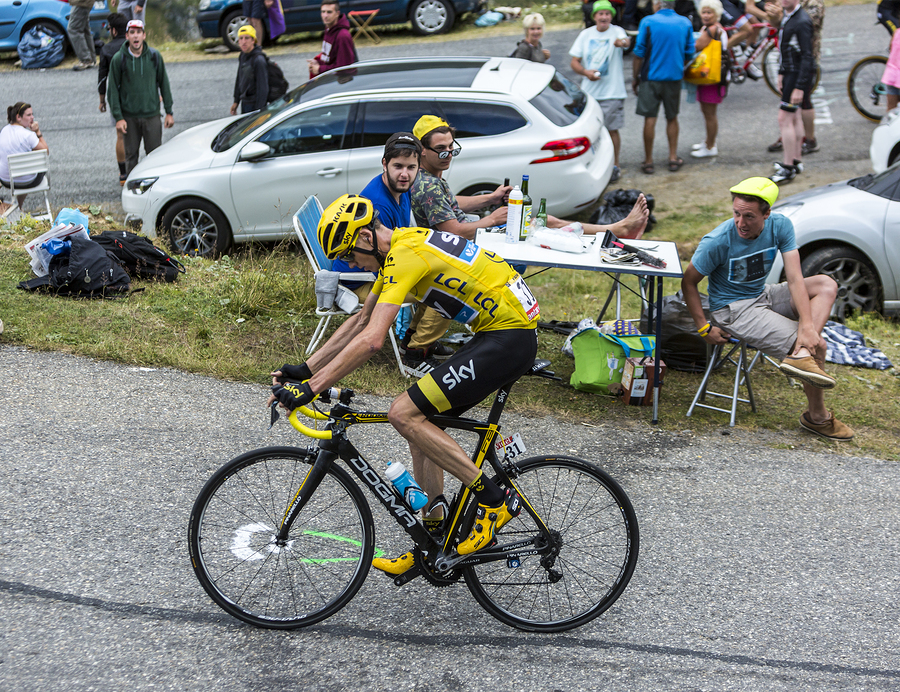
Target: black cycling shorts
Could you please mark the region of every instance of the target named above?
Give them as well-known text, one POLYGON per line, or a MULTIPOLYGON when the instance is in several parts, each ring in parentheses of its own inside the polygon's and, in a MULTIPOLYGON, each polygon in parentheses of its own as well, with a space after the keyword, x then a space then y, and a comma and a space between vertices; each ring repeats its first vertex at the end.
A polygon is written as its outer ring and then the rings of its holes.
MULTIPOLYGON (((783 75, 782 84, 782 99, 780 109, 790 112, 796 111, 797 107, 792 104, 790 100, 792 92, 795 88, 800 74, 796 72, 788 72, 783 75)), ((803 98, 799 107, 804 110, 809 110, 813 108, 811 100, 811 90, 807 89, 803 91, 803 98)))
POLYGON ((479 332, 455 354, 423 377, 407 391, 413 403, 427 418, 437 414, 459 415, 482 401, 501 387, 517 379, 532 367, 537 353, 537 335, 535 329, 510 329, 479 332))

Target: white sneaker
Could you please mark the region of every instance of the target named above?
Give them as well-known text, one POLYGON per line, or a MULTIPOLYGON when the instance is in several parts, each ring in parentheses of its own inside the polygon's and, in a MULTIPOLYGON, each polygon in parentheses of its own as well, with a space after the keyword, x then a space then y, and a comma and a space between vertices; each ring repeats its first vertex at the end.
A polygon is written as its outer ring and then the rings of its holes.
POLYGON ((746 73, 749 78, 755 81, 758 80, 764 76, 761 70, 754 64, 752 64, 747 67, 746 73))
POLYGON ((691 147, 692 151, 695 151, 701 149, 705 147, 705 142, 699 142, 701 143, 693 144, 691 147))
POLYGON ((701 147, 691 152, 691 156, 697 158, 701 158, 714 157, 718 155, 717 145, 715 145, 710 149, 706 148, 704 143, 701 147))
POLYGON ((774 175, 770 177, 771 181, 777 184, 787 183, 794 179, 797 173, 793 166, 786 166, 777 162, 775 167, 776 171, 774 175))

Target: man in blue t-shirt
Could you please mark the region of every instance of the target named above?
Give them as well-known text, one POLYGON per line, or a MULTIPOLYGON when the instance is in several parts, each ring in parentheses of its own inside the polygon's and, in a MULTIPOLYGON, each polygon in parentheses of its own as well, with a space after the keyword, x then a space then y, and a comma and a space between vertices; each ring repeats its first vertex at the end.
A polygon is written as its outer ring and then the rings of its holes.
POLYGON ((837 284, 831 277, 823 275, 804 278, 792 224, 787 217, 770 211, 778 195, 778 186, 767 178, 755 177, 745 180, 731 188, 733 203, 733 219, 725 222, 701 239, 682 280, 683 295, 699 333, 708 344, 723 345, 733 336, 780 360, 780 368, 786 374, 801 381, 808 401, 808 409, 800 417, 800 427, 829 439, 844 441, 852 439, 854 432, 825 408, 823 390, 833 388, 836 380, 824 371, 827 344, 821 335, 837 295, 837 284), (779 251, 782 257, 786 282, 767 286, 765 280, 779 251), (710 318, 708 322, 702 307, 698 286, 706 276, 708 280, 710 318))
MULTIPOLYGON (((359 194, 371 200, 382 224, 391 229, 415 226, 411 210, 410 189, 418 172, 422 147, 418 139, 408 132, 399 132, 394 134, 387 140, 382 160, 383 173, 373 178, 359 194)), ((365 299, 371 287, 370 283, 344 281, 345 285, 359 295, 361 300, 365 299)), ((336 259, 332 265, 332 271, 345 272, 362 272, 357 268, 351 268, 344 260, 336 259)))
POLYGON ((646 174, 654 173, 653 150, 655 130, 660 104, 664 106, 668 147, 668 169, 673 172, 679 170, 684 161, 676 155, 679 132, 678 116, 681 94, 681 84, 685 65, 693 59, 695 46, 691 21, 674 11, 674 0, 654 0, 655 14, 646 17, 641 21, 634 51, 632 88, 637 98, 636 114, 645 117, 643 132, 645 155, 642 171, 646 174))

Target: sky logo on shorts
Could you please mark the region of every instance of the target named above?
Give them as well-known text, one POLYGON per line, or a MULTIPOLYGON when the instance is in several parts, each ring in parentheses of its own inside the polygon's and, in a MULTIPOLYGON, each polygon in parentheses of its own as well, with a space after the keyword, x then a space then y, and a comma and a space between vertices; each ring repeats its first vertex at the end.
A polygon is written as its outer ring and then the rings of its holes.
POLYGON ((474 381, 476 377, 474 365, 474 360, 470 359, 468 365, 463 365, 458 368, 450 366, 449 371, 442 377, 442 382, 448 386, 448 391, 452 389, 464 380, 470 380, 474 381))

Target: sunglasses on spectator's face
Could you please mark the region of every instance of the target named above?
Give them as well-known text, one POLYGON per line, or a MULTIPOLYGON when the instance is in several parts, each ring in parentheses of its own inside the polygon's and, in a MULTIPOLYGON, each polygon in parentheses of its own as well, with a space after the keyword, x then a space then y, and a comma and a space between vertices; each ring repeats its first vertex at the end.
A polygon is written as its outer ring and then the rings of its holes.
POLYGON ((451 157, 455 157, 459 155, 461 151, 461 145, 454 140, 450 149, 438 150, 431 147, 425 147, 428 149, 436 153, 441 161, 451 157))

